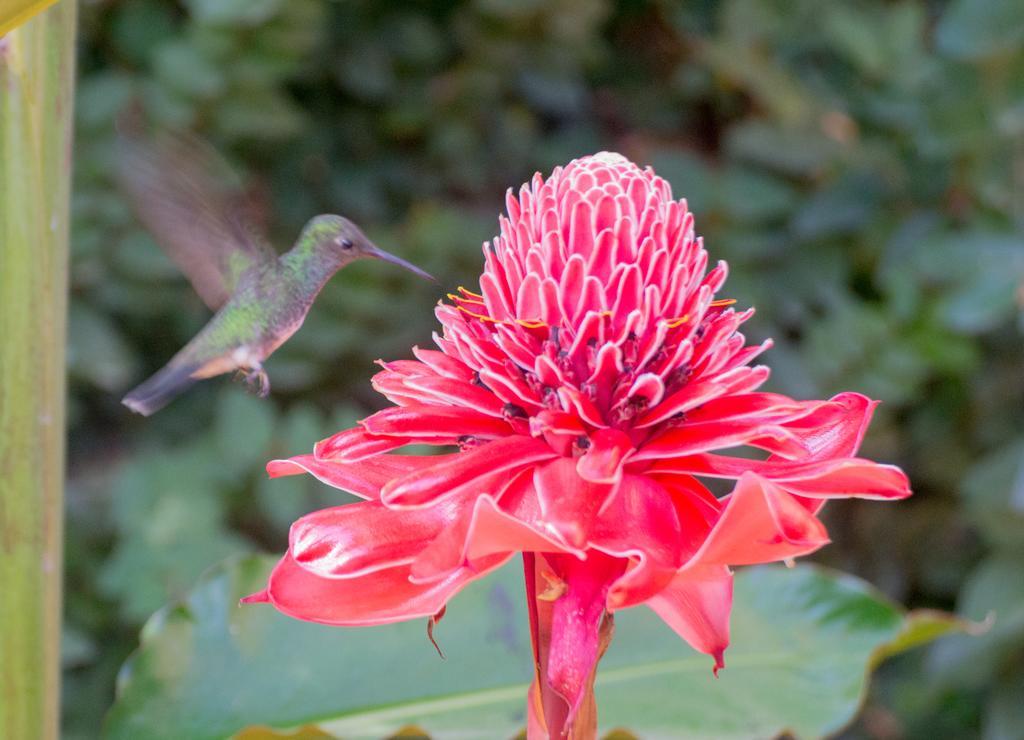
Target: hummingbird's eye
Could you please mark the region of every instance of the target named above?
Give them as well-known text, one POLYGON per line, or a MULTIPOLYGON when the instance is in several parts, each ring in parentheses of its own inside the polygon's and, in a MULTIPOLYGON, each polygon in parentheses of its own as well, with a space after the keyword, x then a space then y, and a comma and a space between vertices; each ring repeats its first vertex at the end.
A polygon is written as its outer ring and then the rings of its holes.
POLYGON ((354 245, 352 241, 346 238, 341 238, 338 243, 340 247, 346 250, 352 249, 354 245))

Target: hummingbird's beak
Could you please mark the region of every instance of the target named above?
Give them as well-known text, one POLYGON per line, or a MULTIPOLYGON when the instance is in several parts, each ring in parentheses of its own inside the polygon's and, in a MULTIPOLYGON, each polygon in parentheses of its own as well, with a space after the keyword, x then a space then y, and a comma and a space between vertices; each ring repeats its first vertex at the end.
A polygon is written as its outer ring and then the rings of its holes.
POLYGON ((374 257, 390 263, 398 265, 412 272, 417 275, 437 283, 438 282, 433 276, 409 262, 374 246, 373 250, 370 255, 374 257))

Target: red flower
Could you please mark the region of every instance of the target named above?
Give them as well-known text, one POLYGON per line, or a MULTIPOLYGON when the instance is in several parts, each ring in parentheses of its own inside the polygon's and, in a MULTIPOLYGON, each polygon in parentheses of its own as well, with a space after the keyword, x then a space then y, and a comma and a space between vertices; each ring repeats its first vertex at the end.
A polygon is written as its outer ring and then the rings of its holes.
POLYGON ((575 161, 507 196, 508 216, 500 218, 500 235, 486 246, 479 294, 462 288, 435 311, 444 328, 436 350, 413 349, 416 359, 385 363, 372 384, 395 405, 318 444, 313 454, 269 463, 271 477, 307 471, 326 483, 366 498, 364 502, 318 511, 293 524, 288 552, 275 569, 266 590, 252 597, 297 618, 339 625, 367 625, 436 615, 459 589, 523 552, 538 676, 530 700, 532 735, 560 735, 576 723, 593 724, 590 690, 597 661, 610 636, 608 613, 647 604, 694 648, 713 656, 716 673, 729 641, 732 566, 783 560, 812 552, 829 541, 817 513, 829 497, 897 499, 911 494, 901 470, 855 456, 876 402, 854 393, 808 402, 754 390, 769 376, 767 367, 749 365, 771 342, 748 347, 738 329, 753 311, 734 312, 731 300, 712 300, 727 276, 724 262, 707 272, 707 256, 684 201, 674 201, 668 183, 617 154, 603 153, 575 161), (387 454, 412 442, 458 447, 460 451, 431 457, 387 454), (700 481, 711 477, 737 481, 731 493, 719 499, 700 481), (756 457, 725 454, 739 447, 763 452, 756 457))

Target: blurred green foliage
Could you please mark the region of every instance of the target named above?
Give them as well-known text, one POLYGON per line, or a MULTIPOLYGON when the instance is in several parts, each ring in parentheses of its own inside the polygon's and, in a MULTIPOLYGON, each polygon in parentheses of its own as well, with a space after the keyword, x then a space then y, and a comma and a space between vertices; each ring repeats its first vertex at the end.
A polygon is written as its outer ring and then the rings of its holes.
POLYGON ((112 183, 113 117, 136 99, 159 124, 194 129, 222 149, 246 177, 281 247, 317 212, 342 212, 360 221, 377 241, 439 276, 447 289, 476 282, 482 241, 494 233, 505 189, 580 154, 611 148, 656 168, 690 204, 712 256, 730 261, 729 295, 759 308, 748 332, 775 338, 773 387, 806 399, 852 388, 884 400, 866 444, 866 454, 906 467, 916 496, 899 506, 851 502, 830 506, 827 517, 835 541, 820 559, 859 573, 909 605, 951 608, 977 620, 995 612, 994 627, 982 638, 956 638, 885 665, 853 737, 1013 737, 1024 721, 1024 349, 1024 5, 1017 0, 786 0, 470 0, 465 2, 270 0, 107 0, 83 6, 78 96, 69 361, 71 376, 64 703, 67 738, 93 737, 112 699, 114 678, 146 614, 188 588, 204 569, 229 553, 282 548, 290 520, 337 497, 305 479, 266 481, 260 470, 267 459, 300 452, 380 404, 368 383, 374 359, 407 357, 412 343, 429 344, 437 289, 380 263, 354 265, 332 280, 301 331, 267 363, 275 393, 261 403, 224 379, 202 384, 152 419, 134 417, 118 403, 123 392, 167 360, 209 317, 198 298, 136 223, 112 183))

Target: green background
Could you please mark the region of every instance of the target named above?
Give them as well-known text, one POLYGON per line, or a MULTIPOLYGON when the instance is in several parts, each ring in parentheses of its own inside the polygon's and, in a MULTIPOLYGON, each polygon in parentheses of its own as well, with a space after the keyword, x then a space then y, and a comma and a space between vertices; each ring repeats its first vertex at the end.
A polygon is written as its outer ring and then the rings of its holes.
POLYGON ((321 2, 314 0, 126 0, 82 4, 68 353, 71 370, 64 713, 67 738, 94 737, 113 699, 114 679, 149 613, 187 592, 206 568, 233 553, 283 550, 289 521, 338 498, 305 479, 265 481, 261 465, 271 457, 308 451, 314 442, 381 405, 368 383, 375 359, 408 357, 412 343, 429 344, 441 290, 380 262, 355 264, 331 281, 302 330, 268 362, 273 397, 261 403, 225 379, 204 383, 150 420, 134 416, 118 403, 124 392, 167 360, 209 318, 205 307, 133 219, 112 181, 113 117, 137 98, 161 125, 190 128, 215 143, 243 174, 281 248, 315 212, 338 211, 361 222, 378 243, 438 275, 445 289, 476 283, 482 241, 493 235, 506 188, 579 155, 610 148, 656 168, 689 202, 713 259, 728 259, 732 272, 724 294, 759 310, 746 327, 751 340, 774 336, 772 388, 806 399, 854 389, 882 400, 864 452, 907 469, 916 495, 904 503, 842 502, 824 515, 834 542, 815 559, 857 573, 908 606, 948 608, 978 620, 995 611, 995 625, 983 638, 953 637, 885 664, 874 683, 869 705, 846 737, 1014 737, 1024 719, 1024 350, 1024 5, 1017 0, 932 2, 544 0, 321 2))

